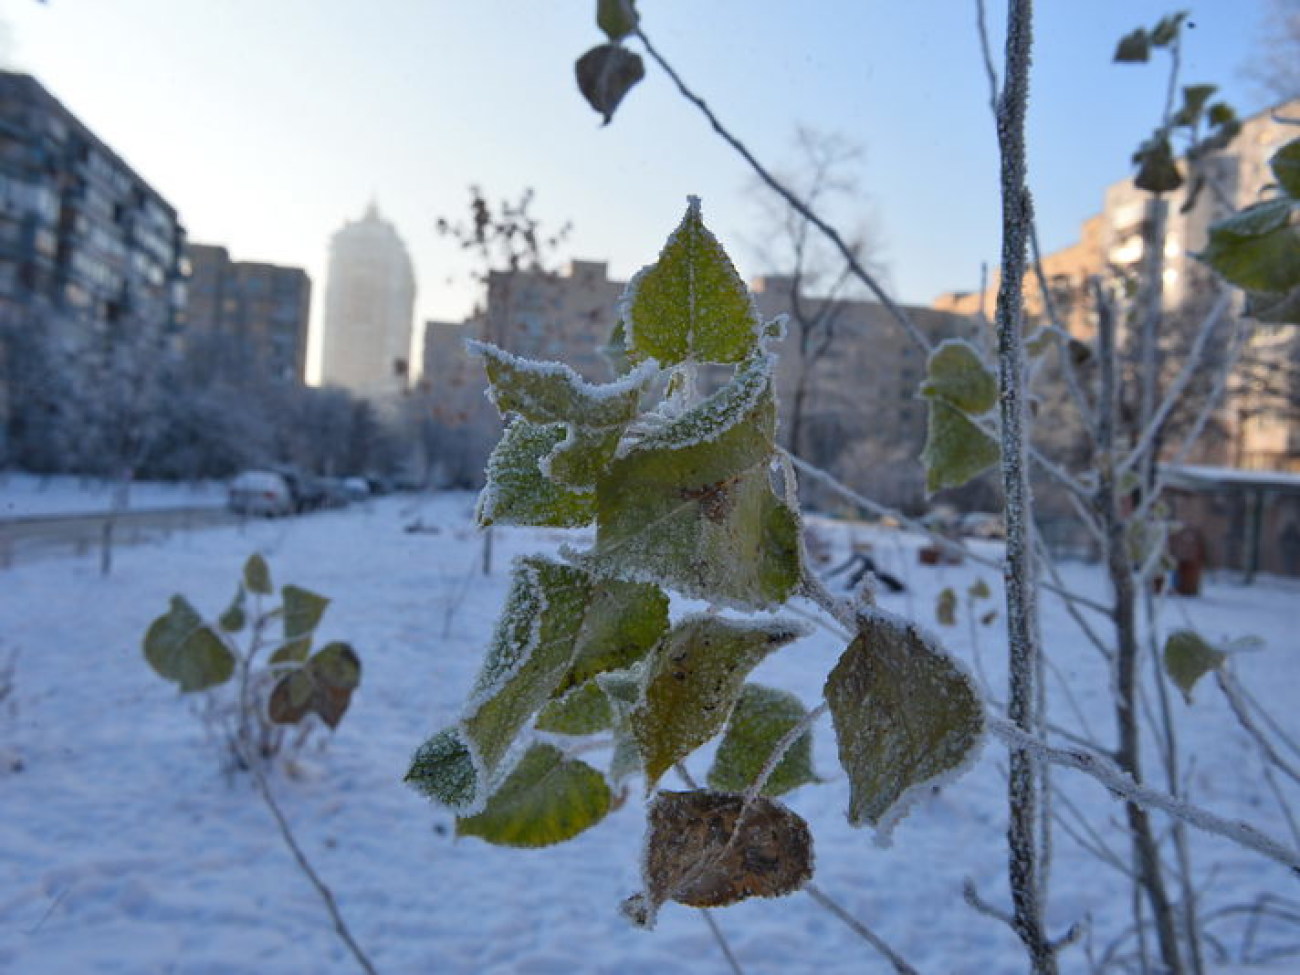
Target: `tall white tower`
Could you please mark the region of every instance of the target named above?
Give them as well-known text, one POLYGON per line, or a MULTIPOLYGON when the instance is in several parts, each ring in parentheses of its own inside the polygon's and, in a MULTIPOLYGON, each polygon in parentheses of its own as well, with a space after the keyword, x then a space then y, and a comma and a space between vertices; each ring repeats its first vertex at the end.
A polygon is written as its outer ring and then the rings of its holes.
POLYGON ((408 383, 415 294, 415 280, 410 258, 393 225, 381 217, 375 203, 371 202, 361 220, 349 222, 332 236, 324 309, 321 375, 322 383, 339 385, 370 399, 385 399, 403 391, 408 383))

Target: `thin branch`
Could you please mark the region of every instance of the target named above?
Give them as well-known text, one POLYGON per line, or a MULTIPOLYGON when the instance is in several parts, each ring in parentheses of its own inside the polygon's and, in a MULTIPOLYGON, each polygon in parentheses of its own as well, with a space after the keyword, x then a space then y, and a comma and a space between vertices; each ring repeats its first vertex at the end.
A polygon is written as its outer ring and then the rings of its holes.
POLYGON ((717 923, 710 910, 701 908, 699 912, 708 926, 715 940, 718 944, 732 971, 736 975, 744 975, 743 971, 720 927, 717 923))
POLYGON ((789 750, 812 726, 823 715, 829 710, 829 704, 823 702, 805 714, 802 719, 789 729, 776 744, 758 774, 745 792, 743 802, 747 806, 755 800, 789 750))
POLYGON ((690 89, 670 64, 652 44, 642 28, 638 26, 633 31, 651 57, 670 78, 683 98, 697 107, 717 134, 748 163, 760 179, 792 208, 825 235, 839 252, 856 277, 864 284, 917 345, 927 352, 932 348, 931 343, 900 306, 893 301, 857 257, 853 247, 828 223, 795 194, 781 183, 753 154, 748 147, 726 128, 703 99, 690 89))
POLYGON ((883 940, 868 927, 849 913, 814 884, 808 882, 803 889, 813 900, 840 920, 866 941, 891 963, 897 975, 919 975, 919 973, 899 955, 883 940))
POLYGON ((1046 761, 1083 772, 1102 784, 1119 798, 1146 808, 1159 810, 1205 832, 1216 834, 1290 868, 1296 875, 1300 877, 1300 851, 1288 847, 1247 823, 1228 819, 1173 797, 1168 794, 1137 783, 1110 760, 1094 752, 1057 748, 1022 732, 1011 723, 1000 719, 991 719, 989 729, 1010 745, 1034 752, 1046 761))
POLYGON ((1285 759, 1255 722, 1252 717, 1235 678, 1224 669, 1220 668, 1215 671, 1216 682, 1241 726, 1250 735, 1265 758, 1295 783, 1300 784, 1300 770, 1285 759))

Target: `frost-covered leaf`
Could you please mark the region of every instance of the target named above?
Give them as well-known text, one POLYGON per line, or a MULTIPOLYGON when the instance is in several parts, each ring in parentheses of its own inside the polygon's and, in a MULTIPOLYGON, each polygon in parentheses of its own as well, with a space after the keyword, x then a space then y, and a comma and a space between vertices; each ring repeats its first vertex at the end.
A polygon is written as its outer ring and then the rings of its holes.
POLYGON ((1191 693, 1195 685, 1205 674, 1222 666, 1227 658, 1223 652, 1211 646, 1195 632, 1188 630, 1180 630, 1172 633, 1167 639, 1164 650, 1164 666, 1169 677, 1182 692, 1187 702, 1191 703, 1191 693))
POLYGON ((909 799, 928 784, 951 776, 969 763, 983 735, 983 713, 971 679, 913 625, 877 612, 859 617, 859 633, 830 674, 824 688, 837 735, 840 760, 850 779, 849 822, 855 825, 887 826, 905 814, 909 799))
MULTIPOLYGON (((746 684, 733 710, 708 777, 709 788, 720 791, 741 792, 751 787, 783 738, 807 718, 808 712, 798 698, 789 692, 757 684, 746 684)), ((767 796, 779 796, 800 786, 818 781, 813 768, 811 731, 806 731, 796 739, 776 766, 760 792, 767 796)))
POLYGON ((566 693, 549 701, 539 713, 535 726, 540 731, 570 735, 589 735, 610 728, 614 720, 614 713, 608 698, 597 682, 592 680, 573 688, 566 693))
POLYGON ((1282 324, 1300 324, 1300 286, 1288 292, 1278 294, 1259 292, 1247 292, 1246 314, 1262 322, 1282 324))
POLYGON ((237 590, 236 594, 231 603, 218 619, 218 625, 224 632, 235 633, 243 629, 247 622, 246 605, 246 589, 242 584, 237 590))
POLYGON ((423 795, 456 811, 468 810, 474 806, 478 792, 475 768, 467 746, 456 728, 446 728, 431 737, 417 751, 403 780, 423 795))
POLYGON ((920 387, 920 394, 929 402, 927 439, 922 452, 922 460, 927 472, 927 491, 931 493, 949 487, 959 487, 998 461, 1000 454, 997 444, 970 419, 986 413, 996 405, 998 393, 997 380, 982 361, 977 350, 968 341, 948 340, 938 345, 927 362, 927 377, 920 387))
POLYGON ((679 623, 657 647, 648 663, 643 692, 629 719, 640 752, 649 791, 669 768, 716 735, 726 723, 749 671, 771 652, 801 636, 805 629, 788 621, 752 623, 707 616, 690 616, 679 623))
POLYGON ((804 820, 777 801, 759 797, 746 806, 741 796, 701 790, 689 792, 660 792, 648 809, 648 826, 643 864, 645 891, 623 903, 623 912, 638 925, 652 927, 659 907, 669 899, 695 908, 729 906, 751 897, 778 897, 798 891, 813 877, 812 837, 804 820))
POLYGON ((595 509, 595 494, 591 491, 570 489, 545 476, 540 465, 567 437, 567 428, 559 423, 539 425, 518 418, 506 430, 488 460, 486 470, 486 485, 479 497, 476 513, 477 524, 484 527, 499 524, 556 527, 580 527, 591 523, 595 509))
POLYGON ((494 844, 515 847, 541 847, 565 841, 599 822, 609 813, 612 797, 606 779, 595 769, 576 759, 567 758, 561 750, 548 744, 534 744, 486 803, 481 813, 457 819, 456 836, 476 836, 494 844))
POLYGON ((656 585, 592 577, 589 583, 589 596, 576 640, 572 666, 557 689, 558 694, 603 672, 625 669, 645 657, 667 631, 669 624, 669 599, 656 585))
POLYGON ((247 559, 243 571, 243 577, 244 585, 249 591, 259 595, 270 595, 273 591, 269 567, 264 557, 259 554, 255 553, 247 559))
POLYGON ((783 603, 797 585, 800 571, 797 515, 773 492, 770 469, 774 448, 775 414, 766 357, 756 357, 723 389, 628 450, 613 462, 597 489, 597 536, 591 564, 599 572, 651 579, 688 595, 757 610, 783 603))
POLYGON ((639 17, 635 7, 635 0, 597 0, 597 24, 611 41, 618 41, 633 31, 638 25, 639 17))
POLYGON ((155 620, 146 632, 143 643, 143 650, 147 661, 160 676, 179 684, 182 692, 200 691, 224 683, 233 675, 236 660, 233 653, 184 597, 177 595, 171 598, 169 611, 155 620))
POLYGON ((590 49, 579 58, 575 65, 575 74, 579 90, 592 108, 602 115, 605 124, 609 123, 623 98, 644 76, 644 65, 640 56, 619 44, 605 43, 590 49))
POLYGON ((1270 160, 1270 166, 1278 183, 1284 192, 1294 199, 1300 200, 1300 139, 1296 139, 1283 146, 1270 160))
POLYGON ((282 678, 273 689, 268 704, 268 713, 274 723, 295 724, 309 713, 314 712, 331 728, 336 728, 349 707, 353 692, 360 683, 361 663, 353 649, 346 643, 332 642, 282 678))
POLYGON ((637 357, 654 359, 668 367, 689 360, 718 363, 740 363, 756 351, 761 328, 752 297, 721 245, 703 223, 698 198, 691 197, 685 217, 662 249, 658 262, 642 270, 630 282, 620 307, 627 329, 629 344, 637 357))
POLYGON ((1210 227, 1208 244, 1199 256, 1227 280, 1240 287, 1257 292, 1283 293, 1300 286, 1300 207, 1289 199, 1279 198, 1255 205, 1210 227))
POLYGON ((513 584, 461 722, 462 733, 485 783, 496 775, 518 734, 550 698, 571 667, 578 633, 590 595, 588 576, 580 570, 538 557, 520 559, 515 566, 513 584))
POLYGON ((1000 451, 996 443, 964 414, 944 402, 935 401, 930 403, 927 436, 921 457, 926 469, 926 490, 931 494, 945 488, 959 487, 1000 461, 1000 451))
POLYGON ((938 595, 936 602, 936 619, 942 626, 956 626, 956 619, 957 597, 955 591, 950 587, 946 587, 938 595))
POLYGON ((609 364, 615 376, 623 376, 629 373, 634 369, 636 364, 633 360, 631 351, 628 345, 626 327, 620 318, 615 324, 605 345, 600 347, 600 351, 609 364))
POLYGON ((635 371, 616 382, 603 385, 590 384, 565 363, 526 361, 487 343, 470 343, 470 348, 484 359, 493 401, 504 417, 515 414, 534 424, 564 424, 567 436, 538 461, 540 472, 570 488, 590 488, 613 455, 622 433, 638 414, 640 399, 658 370, 651 365, 635 371))
POLYGON ((605 694, 612 714, 612 729, 614 737, 614 749, 610 764, 609 779, 616 787, 642 771, 640 752, 631 725, 631 716, 640 699, 647 664, 643 661, 628 671, 605 672, 596 676, 595 681, 605 694))
POLYGON ((284 641, 271 657, 271 663, 280 663, 305 660, 309 653, 314 632, 331 600, 294 585, 285 585, 282 589, 283 625, 284 641))
POLYGON ((1113 58, 1114 62, 1129 63, 1148 62, 1150 54, 1150 38, 1145 29, 1139 28, 1122 38, 1119 43, 1113 58))

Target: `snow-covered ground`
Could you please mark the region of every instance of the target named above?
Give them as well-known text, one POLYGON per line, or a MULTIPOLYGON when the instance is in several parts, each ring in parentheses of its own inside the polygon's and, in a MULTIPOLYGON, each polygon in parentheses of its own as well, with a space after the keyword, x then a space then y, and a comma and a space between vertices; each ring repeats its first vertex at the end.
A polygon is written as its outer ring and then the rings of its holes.
MULTIPOLYGON (((113 507, 115 486, 110 483, 71 476, 40 477, 26 474, 0 473, 0 519, 40 516, 107 512, 113 507)), ((197 507, 220 507, 226 503, 227 486, 220 482, 201 482, 193 484, 173 484, 153 482, 142 482, 131 484, 126 505, 132 510, 197 507)))
MULTIPOLYGON (((16 973, 330 973, 356 970, 250 783, 225 778, 190 704, 149 670, 139 650, 142 633, 178 591, 211 616, 225 608, 247 554, 262 551, 277 583, 294 582, 333 598, 319 636, 352 641, 364 663, 363 683, 336 736, 272 782, 300 840, 382 973, 726 973, 727 965, 698 912, 670 903, 652 933, 632 928, 617 912, 619 901, 640 888, 637 857, 644 822, 636 798, 571 843, 530 852, 453 838, 453 820, 400 782, 414 747, 458 715, 504 595, 512 555, 556 547, 564 533, 506 529, 495 532, 497 571, 488 580, 476 574, 481 544, 470 525, 471 495, 388 498, 307 518, 206 529, 119 551, 113 576, 103 579, 93 559, 55 558, 0 571, 0 664, 16 654, 15 691, 0 711, 0 971, 16 973)), ((962 902, 966 879, 991 903, 1005 905, 1003 747, 991 739, 975 769, 913 810, 884 850, 844 821, 848 792, 827 721, 817 727, 816 757, 827 784, 802 788, 787 800, 814 828, 818 885, 925 973, 1021 973, 1027 968, 1013 934, 962 902)), ((1295 625, 1298 588, 1277 580, 1246 587, 1220 580, 1203 597, 1166 606, 1171 626, 1192 622, 1211 638, 1259 635, 1266 645, 1235 660, 1237 674, 1299 736, 1295 703, 1300 661, 1295 625)), ((874 951, 805 895, 732 907, 714 914, 746 973, 888 972, 874 951)), ((1173 703, 1192 760, 1185 770, 1193 800, 1287 840, 1287 826, 1261 775, 1261 762, 1208 681, 1191 706, 1173 703)), ((1001 619, 988 626, 937 627, 933 610, 939 589, 984 579, 997 593, 998 573, 975 565, 921 567, 910 536, 828 524, 822 529, 841 555, 853 534, 874 541, 877 560, 910 588, 881 602, 926 623, 1002 696, 1001 619)), ((1084 971, 1128 923, 1129 882, 1058 832, 1050 915, 1055 933, 1091 918, 1091 934, 1062 958, 1064 972, 1084 971)), ((1056 600, 1043 608, 1056 721, 1112 741, 1106 670, 1056 600)), ((1250 905, 1262 892, 1300 902, 1296 881, 1286 870, 1214 837, 1196 835, 1191 852, 1206 911, 1250 905)), ((773 655, 753 676, 815 701, 840 648, 821 633, 773 655)), ((1071 771, 1056 776, 1111 847, 1123 855, 1122 808, 1100 787, 1071 771)), ((1209 966, 1219 972, 1248 970, 1239 959, 1247 918, 1233 915, 1210 925, 1230 956, 1209 966)), ((1096 567, 1067 565, 1067 582, 1102 598, 1104 585, 1096 567)), ((1300 941, 1298 929, 1276 932, 1266 923, 1259 936, 1265 947, 1300 941)), ((0 486, 0 509, 27 503, 11 478, 0 486)), ((1296 956, 1259 971, 1294 971, 1296 956)))

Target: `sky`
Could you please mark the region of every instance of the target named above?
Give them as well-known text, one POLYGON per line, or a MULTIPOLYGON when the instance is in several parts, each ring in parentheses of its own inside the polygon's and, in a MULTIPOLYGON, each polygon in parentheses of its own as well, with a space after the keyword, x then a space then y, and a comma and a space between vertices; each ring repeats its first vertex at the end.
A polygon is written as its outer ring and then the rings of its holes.
MULTIPOLYGON (((313 343, 318 332, 330 236, 374 200, 408 245, 418 277, 417 320, 462 320, 478 297, 473 260, 434 228, 439 217, 465 218, 472 183, 495 202, 534 189, 533 213, 547 229, 571 222, 573 230, 556 259, 608 260, 611 277, 624 279, 654 259, 692 194, 703 198, 705 218, 748 278, 765 272, 757 256, 767 229, 746 166, 653 64, 607 128, 575 91, 572 61, 603 39, 594 22, 594 0, 372 0, 0 0, 0 57, 10 69, 30 72, 178 209, 191 241, 225 245, 235 259, 305 267, 313 282, 313 343)), ((937 0, 907 5, 885 0, 640 0, 644 29, 656 47, 762 161, 788 170, 799 125, 835 134, 862 146, 857 195, 826 215, 848 229, 868 220, 895 298, 923 306, 945 291, 976 289, 998 252, 997 150, 972 0, 937 0)), ((1115 41, 1134 27, 1152 25, 1175 7, 1152 0, 1039 3, 1029 130, 1029 164, 1044 249, 1070 245, 1082 220, 1099 210, 1105 186, 1129 175, 1129 155, 1159 120, 1167 81, 1166 61, 1140 66, 1111 64, 1115 41)), ((1213 82, 1242 115, 1267 106, 1242 73, 1264 29, 1265 0, 1186 3, 1192 24, 1182 57, 1184 83, 1213 82)), ((989 0, 989 23, 999 58, 1005 4, 989 0)))

